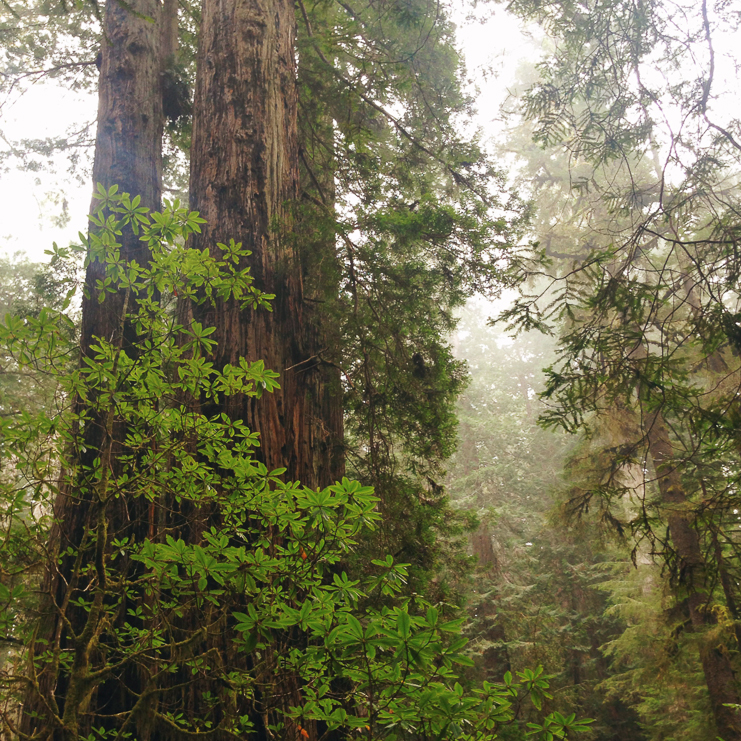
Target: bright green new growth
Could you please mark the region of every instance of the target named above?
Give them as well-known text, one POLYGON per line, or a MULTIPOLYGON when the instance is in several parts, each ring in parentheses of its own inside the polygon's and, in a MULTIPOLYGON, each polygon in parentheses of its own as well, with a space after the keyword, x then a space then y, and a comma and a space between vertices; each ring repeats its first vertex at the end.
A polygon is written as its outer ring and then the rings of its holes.
MULTIPOLYGON (((2 419, 3 457, 15 465, 15 474, 2 479, 1 629, 12 646, 1 677, 6 703, 3 717, 6 730, 16 737, 18 702, 34 712, 33 727, 67 739, 138 738, 143 727, 178 734, 210 734, 247 738, 264 722, 279 739, 313 725, 368 739, 437 738, 492 739, 501 725, 514 722, 512 706, 528 696, 537 709, 550 697, 542 669, 466 694, 453 665, 469 665, 459 619, 445 623, 434 605, 399 597, 407 570, 390 557, 375 561, 364 581, 351 581, 338 565, 362 534, 379 519, 372 490, 348 479, 318 492, 280 480, 283 470, 269 471, 252 457, 259 437, 223 413, 210 419, 199 412, 199 402, 239 393, 257 396, 276 387, 276 374, 257 361, 216 370, 209 360, 212 329, 193 322, 180 325, 174 302, 231 297, 262 311, 270 298, 255 289, 248 270, 238 270, 241 244, 220 245, 221 258, 184 246, 203 220, 175 203, 152 215, 115 188, 99 190, 100 210, 91 218, 94 228, 78 249, 53 248, 52 263, 59 265, 81 250, 106 265, 106 277, 95 287, 104 302, 106 292, 124 293, 119 336, 96 339, 89 356, 69 372, 77 353, 72 320, 64 313, 72 304, 72 290, 59 311, 47 308, 22 320, 9 314, 0 328, 0 343, 20 368, 38 368, 56 379, 69 403, 63 413, 30 412, 2 419), (85 718, 88 697, 113 687, 129 693, 126 712, 85 718), (117 238, 128 227, 139 233, 152 254, 147 266, 121 260, 117 238), (198 693, 208 713, 194 718, 180 700, 187 692, 198 693), (85 450, 86 427, 98 424, 105 430, 99 451, 85 450), (51 640, 42 639, 45 620, 56 613, 62 628, 51 640), (37 599, 34 587, 41 572, 46 572, 45 589, 37 599), (67 512, 73 522, 55 521, 52 512, 67 512), (359 608, 360 604, 384 603, 383 608, 359 608), (68 577, 54 580, 62 563, 68 577)), ((541 739, 566 738, 586 724, 554 712, 526 731, 541 739)))

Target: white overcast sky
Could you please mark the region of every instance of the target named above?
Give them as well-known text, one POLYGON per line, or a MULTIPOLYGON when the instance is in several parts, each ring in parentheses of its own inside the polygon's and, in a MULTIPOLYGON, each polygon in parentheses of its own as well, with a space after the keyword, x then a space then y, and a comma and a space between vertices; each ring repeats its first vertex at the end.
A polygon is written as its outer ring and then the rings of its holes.
MULTIPOLYGON (((44 260, 44 251, 53 243, 66 244, 76 239, 78 231, 85 230, 92 189, 88 176, 82 184, 78 178, 67 176, 60 157, 58 172, 16 172, 0 173, 0 253, 7 254, 24 251, 32 260, 44 260), (61 205, 48 202, 56 196, 66 198, 70 217, 69 225, 63 228, 53 225, 51 217, 60 214, 61 205)), ((475 123, 491 136, 498 128, 495 122, 500 106, 505 99, 519 61, 528 54, 532 55, 532 47, 520 30, 519 23, 500 6, 488 6, 469 17, 462 11, 456 15, 460 48, 465 52, 468 74, 478 91, 479 114, 475 123)), ((71 93, 52 83, 37 84, 24 96, 2 110, 4 129, 9 141, 50 137, 63 135, 68 128, 94 118, 97 102, 94 95, 71 93)), ((7 143, 0 141, 0 150, 7 148, 7 143)))

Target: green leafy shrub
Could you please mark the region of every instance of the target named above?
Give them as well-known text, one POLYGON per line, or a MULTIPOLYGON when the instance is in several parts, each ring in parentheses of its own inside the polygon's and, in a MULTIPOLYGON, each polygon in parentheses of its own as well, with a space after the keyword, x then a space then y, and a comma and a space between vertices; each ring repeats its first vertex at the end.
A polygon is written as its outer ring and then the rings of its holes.
MULTIPOLYGON (((282 739, 332 734, 373 739, 434 738, 491 739, 501 725, 515 722, 513 709, 525 695, 539 708, 549 686, 540 669, 465 693, 454 667, 467 664, 460 620, 444 621, 435 605, 399 596, 407 568, 390 557, 372 561, 363 580, 350 580, 337 566, 379 517, 372 489, 346 479, 318 492, 281 479, 282 470, 269 471, 252 456, 260 437, 227 415, 205 416, 209 403, 234 394, 258 396, 277 387, 277 373, 245 360, 217 371, 209 359, 213 329, 188 319, 187 303, 230 299, 263 311, 271 298, 254 289, 249 271, 237 269, 244 250, 240 244, 220 245, 220 257, 185 246, 202 220, 175 202, 150 215, 134 198, 99 188, 100 210, 91 218, 94 228, 78 250, 105 265, 104 278, 85 288, 104 302, 109 293, 123 298, 118 335, 97 338, 72 373, 62 360, 77 352, 66 312, 74 300, 71 292, 59 309, 45 308, 25 319, 8 315, 0 328, 0 343, 21 369, 42 362, 69 402, 62 413, 30 412, 2 419, 3 452, 19 475, 2 487, 0 626, 14 649, 2 671, 5 731, 14 736, 51 733, 63 739, 138 738, 143 736, 245 738, 266 732, 282 739), (125 228, 139 233, 152 254, 146 266, 121 260, 117 238, 125 228), (93 693, 106 693, 112 700, 87 711, 93 693), (91 427, 102 429, 98 449, 87 449, 91 427), (360 608, 375 593, 381 594, 384 608, 360 608), (44 589, 35 590, 43 572, 44 589)), ((554 712, 527 731, 543 739, 566 738, 586 724, 554 712)), ((75 250, 54 247, 52 265, 73 259, 75 250)))

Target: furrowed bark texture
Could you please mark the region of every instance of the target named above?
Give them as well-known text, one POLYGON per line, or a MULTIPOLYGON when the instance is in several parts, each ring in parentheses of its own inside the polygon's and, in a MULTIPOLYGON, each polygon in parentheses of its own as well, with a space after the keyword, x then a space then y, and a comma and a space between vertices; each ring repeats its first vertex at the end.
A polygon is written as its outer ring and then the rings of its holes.
MULTIPOLYGON (((105 10, 105 35, 100 58, 98 122, 93 179, 107 188, 118 184, 119 191, 141 196, 141 205, 157 210, 160 204, 162 118, 159 4, 158 0, 108 0, 105 10)), ((123 711, 130 699, 121 687, 104 687, 99 690, 88 679, 97 655, 90 649, 101 627, 83 610, 64 603, 96 588, 93 577, 82 578, 73 574, 74 557, 66 556, 57 564, 52 555, 44 586, 45 599, 38 635, 37 653, 46 648, 73 652, 75 661, 69 674, 49 664, 32 678, 33 688, 29 690, 23 708, 21 731, 51 739, 86 737, 93 726, 106 726, 101 717, 123 711), (92 630, 93 639, 83 651, 83 644, 92 630), (74 634, 70 633, 61 617, 62 610, 74 634)), ((52 554, 81 545, 86 533, 92 537, 93 549, 107 548, 108 539, 137 528, 146 531, 146 509, 139 503, 122 501, 100 505, 89 485, 73 476, 71 482, 65 483, 55 505, 56 522, 50 537, 52 554)), ((81 352, 87 356, 96 336, 126 347, 128 330, 122 320, 126 299, 125 293, 108 294, 104 302, 99 304, 94 284, 105 276, 105 265, 92 261, 86 272, 87 295, 82 302, 81 352)), ((83 431, 78 464, 80 472, 98 457, 110 457, 112 476, 123 433, 95 411, 83 431)), ((138 237, 125 230, 121 238, 122 258, 146 263, 148 252, 138 237)), ((78 413, 85 408, 80 398, 75 403, 78 413)), ((93 198, 92 209, 97 209, 98 202, 93 198)))
MULTIPOLYGON (((135 0, 125 3, 109 0, 106 5, 105 36, 101 51, 97 136, 93 172, 93 184, 101 183, 107 188, 118 184, 119 191, 141 196, 141 204, 152 209, 159 209, 161 198, 161 148, 163 125, 161 86, 162 57, 160 51, 160 3, 155 0, 135 0)), ((85 275, 90 297, 83 299, 82 332, 83 352, 87 352, 92 337, 97 336, 109 339, 117 327, 123 302, 123 294, 109 294, 103 304, 99 304, 94 288, 96 280, 104 277, 106 267, 97 261, 90 264, 85 275)), ((149 259, 145 244, 129 230, 124 229, 121 237, 122 257, 144 263, 149 259)), ((90 211, 97 210, 99 202, 93 198, 90 211)))
MULTIPOLYGON (((656 469, 661 498, 668 511, 669 531, 673 546, 679 558, 679 578, 687 593, 687 601, 692 628, 699 633, 716 624, 715 616, 708 601, 705 561, 697 533, 692 524, 687 507, 687 497, 675 462, 673 446, 661 412, 656 412, 648 419, 647 432, 649 450, 656 469)), ((700 657, 719 736, 725 741, 741 741, 741 713, 726 704, 739 704, 740 700, 738 689, 727 648, 710 641, 703 637, 700 644, 700 657)))
MULTIPOLYGON (((192 237, 191 246, 219 253, 218 244, 236 240, 252 253, 241 261, 240 268, 249 268, 259 290, 275 296, 271 309, 240 308, 238 301, 217 299, 215 306, 180 307, 206 326, 215 327, 213 361, 219 370, 244 358, 251 362, 262 360, 266 367, 279 373, 280 390, 256 398, 231 396, 203 409, 206 414, 223 412, 261 434, 257 456, 271 470, 286 467, 286 480, 299 480, 309 487, 319 485, 315 454, 315 432, 309 383, 312 351, 304 339, 304 303, 301 259, 293 230, 293 213, 299 193, 296 65, 294 56, 295 20, 293 0, 204 0, 199 41, 191 155, 190 205, 207 221, 201 233, 192 237)), ((270 680, 257 698, 251 714, 259 738, 271 735, 267 727, 275 710, 301 703, 297 676, 270 677, 278 662, 271 645, 264 654, 270 680)), ((288 721, 283 733, 284 741, 302 740, 297 725, 288 721)), ((197 718, 197 699, 190 707, 197 718)))
POLYGON ((218 408, 261 434, 258 456, 270 470, 286 466, 286 478, 312 486, 318 483, 314 461, 315 429, 311 418, 306 369, 311 355, 304 340, 304 306, 300 257, 292 229, 292 208, 298 196, 297 90, 294 54, 295 20, 293 3, 286 0, 204 0, 194 110, 194 129, 191 159, 191 205, 207 222, 202 233, 193 238, 192 246, 217 250, 217 243, 235 239, 253 253, 241 266, 250 268, 258 289, 275 296, 272 313, 264 309, 241 309, 236 301, 218 301, 217 305, 196 310, 196 319, 216 328, 214 361, 219 369, 244 357, 251 361, 263 360, 268 368, 280 373, 281 390, 258 399, 230 397, 218 408))
MULTIPOLYGON (((304 370, 308 408, 307 428, 309 436, 308 444, 312 454, 313 473, 312 486, 323 488, 341 479, 345 473, 343 394, 340 370, 324 360, 329 351, 327 342, 332 340, 332 333, 325 331, 326 315, 319 309, 308 306, 307 335, 308 354, 314 359, 308 363, 309 367, 304 370)), ((307 482, 306 476, 302 481, 307 482)))

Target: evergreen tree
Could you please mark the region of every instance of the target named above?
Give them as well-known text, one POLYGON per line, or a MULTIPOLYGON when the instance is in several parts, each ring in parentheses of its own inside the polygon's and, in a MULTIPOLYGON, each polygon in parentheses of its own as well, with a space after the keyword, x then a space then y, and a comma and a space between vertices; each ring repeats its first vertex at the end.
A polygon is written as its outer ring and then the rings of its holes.
MULTIPOLYGON (((44 308, 33 322, 8 315, 0 328, 3 350, 24 369, 47 357, 68 399, 87 400, 52 418, 45 410, 2 422, 6 456, 15 460, 22 482, 2 482, 3 557, 15 556, 14 569, 4 572, 2 624, 24 651, 2 673, 5 734, 21 738, 190 738, 194 736, 308 738, 315 727, 331 737, 352 737, 359 731, 371 739, 410 739, 453 734, 475 741, 491 738, 514 719, 510 707, 522 697, 547 698, 548 683, 540 671, 526 671, 503 686, 485 685, 474 694, 465 694, 452 665, 470 663, 461 653, 460 620, 445 621, 434 605, 398 594, 407 570, 390 557, 374 562, 362 582, 337 571, 337 564, 364 528, 379 520, 371 490, 347 479, 319 491, 284 482, 251 455, 259 440, 244 424, 220 412, 207 416, 190 402, 199 398, 219 405, 226 396, 270 393, 276 386, 276 373, 244 359, 219 371, 207 359, 216 331, 195 321, 179 324, 172 304, 189 292, 202 305, 236 294, 261 309, 268 300, 239 265, 246 251, 234 246, 224 260, 184 245, 185 238, 199 229, 203 219, 176 204, 152 215, 112 188, 100 193, 101 209, 94 215, 100 226, 81 248, 107 266, 104 280, 114 298, 120 290, 136 299, 124 305, 118 336, 96 340, 91 361, 68 373, 62 362, 76 346, 66 331, 73 322, 61 311, 44 308), (49 570, 73 562, 51 598, 61 628, 44 642, 35 623, 17 619, 17 605, 27 596, 17 563, 22 551, 49 570), (64 491, 86 512, 79 542, 70 542, 60 558, 41 522, 64 491), (121 260, 118 237, 125 228, 140 232, 152 256, 147 267, 121 260), (120 503, 154 512, 149 532, 141 535, 118 513, 120 503), (107 423, 98 457, 86 460, 87 422, 98 417, 107 423), (18 695, 28 698, 22 709, 33 736, 18 728, 18 695), (383 609, 368 608, 374 589, 383 593, 383 609), (133 328, 130 342, 122 342, 127 319, 133 328)), ((533 728, 543 740, 585 729, 573 716, 548 713, 533 728)), ((70 250, 55 249, 54 265, 69 257, 70 250)))
MULTIPOLYGON (((462 64, 445 8, 424 2, 371 4, 299 5, 299 123, 301 134, 303 223, 308 224, 310 249, 304 251, 305 282, 316 305, 315 317, 324 334, 316 357, 325 370, 336 368, 344 386, 345 437, 348 471, 374 484, 385 513, 382 541, 367 546, 378 555, 388 549, 412 565, 412 588, 421 590, 448 557, 438 548, 442 538, 455 540, 466 522, 449 509, 442 488, 444 463, 455 445, 454 401, 464 386, 465 370, 452 354, 446 340, 455 325, 455 310, 471 292, 495 293, 502 281, 501 260, 517 231, 520 205, 501 195, 502 178, 473 139, 461 134, 460 120, 471 112, 472 100, 461 91, 462 64)), ((443 580, 435 588, 452 597, 443 580)))
MULTIPOLYGON (((295 373, 306 390, 303 403, 320 412, 307 414, 303 439, 310 445, 316 480, 328 481, 342 474, 346 457, 351 471, 376 485, 386 509, 388 548, 415 564, 412 580, 421 588, 441 565, 434 535, 455 519, 439 490, 445 459, 454 448, 454 399, 461 389, 465 372, 453 359, 444 339, 454 325, 453 312, 469 292, 495 292, 501 282, 502 257, 515 237, 522 210, 516 199, 501 198, 502 178, 472 138, 460 134, 473 101, 460 90, 463 69, 446 8, 420 1, 413 4, 299 4, 297 32, 300 193, 290 217, 302 266, 303 293, 301 350, 294 350, 295 373), (397 527, 401 520, 417 523, 412 527, 397 527)), ((182 181, 182 155, 190 156, 188 113, 166 127, 165 180, 171 187, 182 181), (174 143, 185 148, 178 156, 174 143)), ((178 71, 192 87, 199 9, 181 3, 180 44, 176 57, 178 71)))
POLYGON ((544 396, 551 407, 543 416, 545 423, 588 433, 610 456, 598 483, 580 494, 581 507, 599 501, 607 519, 612 518, 639 543, 645 538, 668 565, 674 598, 685 612, 684 628, 699 635, 696 643, 719 736, 728 739, 739 738, 738 689, 734 675, 737 645, 733 623, 718 620, 719 611, 735 610, 736 597, 729 581, 722 590, 724 556, 734 548, 724 534, 735 499, 733 479, 738 468, 734 424, 718 422, 735 403, 738 368, 733 326, 737 299, 735 239, 738 157, 734 122, 717 122, 714 38, 728 32, 734 22, 721 6, 711 10, 706 4, 688 11, 677 28, 685 43, 678 43, 666 30, 677 22, 661 2, 639 7, 621 3, 595 6, 587 16, 581 8, 550 5, 540 9, 525 3, 518 7, 523 14, 541 19, 555 38, 556 52, 541 67, 542 78, 526 95, 524 111, 536 121, 536 139, 567 153, 571 166, 569 184, 577 190, 576 204, 599 203, 598 209, 583 209, 579 232, 561 261, 533 268, 553 278, 552 291, 544 301, 523 297, 507 316, 524 326, 558 324, 561 334, 558 360, 551 366, 544 396), (650 76, 653 65, 667 72, 665 78, 650 76), (681 111, 677 128, 670 110, 681 111), (625 498, 631 498, 635 507, 622 509, 625 498))

